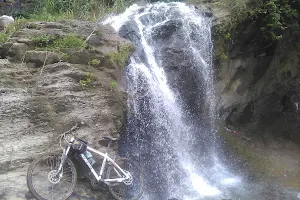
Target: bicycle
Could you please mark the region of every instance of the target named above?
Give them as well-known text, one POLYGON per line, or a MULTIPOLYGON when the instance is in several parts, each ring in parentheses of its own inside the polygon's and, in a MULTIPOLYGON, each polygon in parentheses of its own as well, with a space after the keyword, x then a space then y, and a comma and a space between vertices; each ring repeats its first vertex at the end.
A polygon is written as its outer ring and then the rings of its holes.
POLYGON ((116 138, 104 137, 102 138, 108 142, 105 154, 87 145, 87 142, 75 136, 72 132, 78 128, 77 124, 62 135, 60 139, 60 145, 63 150, 63 154, 57 153, 47 153, 38 158, 31 163, 28 169, 27 176, 27 186, 34 197, 39 200, 66 200, 71 196, 75 188, 77 180, 77 173, 74 165, 68 155, 72 151, 84 160, 84 162, 88 167, 93 176, 92 184, 104 183, 108 188, 113 197, 118 200, 136 200, 140 198, 144 189, 144 177, 142 168, 135 162, 128 158, 123 158, 113 159, 108 156, 109 150, 112 142, 116 141, 116 138), (87 152, 92 152, 104 158, 98 175, 86 155, 87 152), (62 144, 63 139, 68 143, 63 149, 62 144), (67 134, 71 134, 71 140, 67 139, 67 134), (105 179, 103 175, 106 170, 105 179))

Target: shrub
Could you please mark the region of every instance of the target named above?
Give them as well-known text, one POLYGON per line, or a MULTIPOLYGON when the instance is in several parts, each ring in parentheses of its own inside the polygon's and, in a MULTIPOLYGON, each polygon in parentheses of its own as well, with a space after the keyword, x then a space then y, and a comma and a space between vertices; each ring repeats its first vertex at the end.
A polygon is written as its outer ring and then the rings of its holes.
POLYGON ((300 37, 300 27, 299 23, 300 11, 300 1, 294 0, 252 0, 248 1, 244 0, 225 0, 221 2, 231 11, 231 19, 232 29, 237 24, 241 22, 247 18, 251 18, 258 22, 259 26, 261 27, 261 31, 265 39, 270 40, 277 40, 281 38, 285 30, 290 29, 295 37, 300 37))
POLYGON ((109 53, 108 55, 110 60, 113 64, 118 66, 120 67, 124 67, 129 58, 130 55, 132 51, 132 47, 129 45, 121 45, 118 52, 109 53))
POLYGON ((247 5, 247 1, 245 0, 223 0, 222 3, 226 8, 230 10, 231 16, 231 22, 232 26, 234 26, 241 21, 243 21, 248 15, 248 10, 249 12, 247 5))
POLYGON ((98 59, 92 59, 91 62, 90 60, 88 64, 92 66, 98 66, 100 64, 100 60, 98 59))
POLYGON ((45 35, 39 35, 41 36, 36 36, 32 38, 32 40, 37 48, 45 48, 51 45, 53 45, 54 38, 53 36, 45 35))
POLYGON ((93 77, 92 73, 87 73, 84 78, 85 79, 81 79, 80 81, 80 85, 82 89, 84 89, 92 86, 93 78, 93 77))
POLYGON ((111 82, 111 87, 112 89, 116 89, 117 87, 117 82, 113 80, 111 82))
POLYGON ((4 43, 8 40, 9 36, 8 34, 4 33, 0 33, 0 44, 4 43))
POLYGON ((281 1, 275 0, 268 0, 264 1, 261 1, 257 10, 256 15, 258 21, 260 22, 261 30, 266 39, 277 40, 281 38, 283 34, 286 29, 290 29, 295 37, 299 37, 300 33, 299 19, 300 15, 299 6, 300 8, 300 1, 290 0, 281 1))

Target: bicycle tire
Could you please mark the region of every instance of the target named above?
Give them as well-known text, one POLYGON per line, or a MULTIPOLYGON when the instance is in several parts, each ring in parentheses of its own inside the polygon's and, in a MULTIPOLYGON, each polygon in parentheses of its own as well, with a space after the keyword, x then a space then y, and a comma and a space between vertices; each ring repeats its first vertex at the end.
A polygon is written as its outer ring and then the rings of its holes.
MULTIPOLYGON (((30 165, 28 169, 27 176, 27 185, 29 190, 36 199, 41 200, 65 200, 69 198, 73 192, 75 188, 77 180, 77 174, 75 166, 69 158, 66 158, 63 168, 63 176, 59 179, 58 183, 51 183, 48 178, 50 171, 52 171, 59 165, 61 154, 57 153, 47 153, 34 160, 30 165), (35 168, 40 165, 44 169, 50 162, 50 169, 45 170, 44 176, 41 176, 43 181, 38 182, 33 179, 35 174, 35 168), (58 189, 63 189, 67 183, 70 183, 70 187, 65 194, 60 197, 55 196, 54 192, 54 186, 56 191, 58 189), (45 195, 40 191, 37 191, 37 186, 43 186, 43 182, 46 185, 50 185, 44 190, 41 191, 47 191, 45 195), (51 190, 53 196, 49 198, 49 188, 53 188, 51 190), (69 177, 71 182, 65 180, 69 177), (64 182, 64 184, 60 183, 64 182)), ((36 174, 39 175, 39 173, 36 174)))
MULTIPOLYGON (((134 161, 128 158, 120 158, 122 157, 115 159, 115 161, 121 168, 127 172, 131 172, 130 173, 132 177, 132 184, 128 185, 122 182, 123 183, 111 183, 107 184, 109 190, 113 197, 118 200, 135 200, 139 199, 142 195, 144 190, 144 175, 142 167, 134 161), (124 188, 122 194, 116 192, 115 189, 118 187, 122 187, 124 188), (129 170, 130 166, 135 168, 134 169, 130 169, 129 170), (132 195, 128 193, 132 193, 133 192, 136 194, 132 195)), ((115 172, 115 176, 114 173, 114 167, 112 164, 108 166, 106 173, 106 179, 111 179, 119 177, 115 172)))

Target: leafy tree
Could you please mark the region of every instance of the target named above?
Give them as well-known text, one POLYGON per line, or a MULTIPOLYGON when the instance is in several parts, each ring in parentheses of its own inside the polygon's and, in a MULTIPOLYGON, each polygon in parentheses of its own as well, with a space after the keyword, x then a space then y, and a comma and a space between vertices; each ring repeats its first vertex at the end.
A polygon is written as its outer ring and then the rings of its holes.
POLYGON ((295 37, 299 37, 300 33, 300 25, 299 27, 300 21, 300 0, 263 0, 258 3, 259 7, 257 8, 256 15, 261 27, 261 30, 265 38, 272 40, 277 40, 281 38, 285 30, 289 29, 295 37))

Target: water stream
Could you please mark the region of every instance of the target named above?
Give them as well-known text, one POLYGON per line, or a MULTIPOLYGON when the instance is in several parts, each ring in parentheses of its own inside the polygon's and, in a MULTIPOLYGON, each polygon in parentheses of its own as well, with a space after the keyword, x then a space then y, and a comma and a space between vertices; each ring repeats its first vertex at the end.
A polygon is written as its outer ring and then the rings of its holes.
POLYGON ((215 101, 213 87, 211 25, 210 18, 206 17, 201 11, 181 3, 158 3, 150 5, 142 6, 134 5, 127 9, 123 14, 106 19, 103 23, 112 25, 120 35, 132 41, 136 47, 135 53, 131 56, 130 63, 126 68, 126 86, 128 94, 128 111, 126 131, 122 136, 120 147, 121 154, 130 155, 143 164, 145 168, 146 188, 142 199, 149 200, 166 200, 172 198, 177 198, 181 200, 220 199, 228 199, 236 197, 243 199, 260 199, 253 194, 253 190, 257 191, 259 186, 253 186, 251 192, 250 185, 244 186, 243 173, 234 173, 219 160, 222 155, 216 135, 215 121, 215 101))

